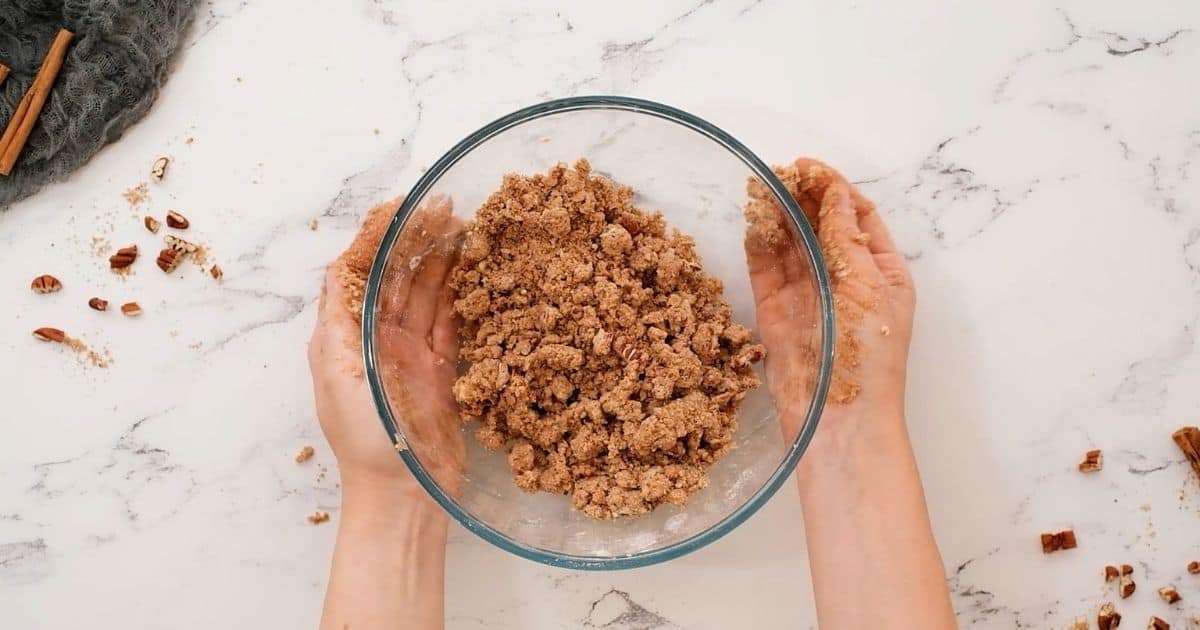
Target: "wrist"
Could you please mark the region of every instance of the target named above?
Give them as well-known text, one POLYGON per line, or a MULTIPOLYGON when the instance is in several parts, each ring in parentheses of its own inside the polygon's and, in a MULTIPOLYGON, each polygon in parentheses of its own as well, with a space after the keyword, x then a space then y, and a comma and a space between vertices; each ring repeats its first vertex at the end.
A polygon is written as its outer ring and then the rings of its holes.
POLYGON ((446 529, 448 517, 444 510, 412 479, 407 483, 398 483, 392 479, 380 479, 373 477, 359 477, 351 475, 342 477, 342 520, 368 526, 379 525, 389 528, 400 526, 411 526, 423 529, 446 529))
POLYGON ((875 413, 844 413, 847 409, 827 407, 822 422, 797 468, 797 476, 802 498, 823 492, 840 492, 847 487, 860 487, 916 468, 903 414, 898 411, 875 413))

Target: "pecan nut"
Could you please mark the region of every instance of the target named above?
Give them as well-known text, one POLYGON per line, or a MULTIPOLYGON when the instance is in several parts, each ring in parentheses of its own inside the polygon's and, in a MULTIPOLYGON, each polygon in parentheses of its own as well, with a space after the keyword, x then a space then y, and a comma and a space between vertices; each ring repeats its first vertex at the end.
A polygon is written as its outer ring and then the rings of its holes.
POLYGON ((160 252, 156 260, 157 266, 165 273, 170 273, 177 268, 182 256, 177 250, 170 248, 163 248, 160 252))
POLYGON ((107 309, 108 303, 107 301, 101 298, 97 297, 89 298, 88 306, 93 309, 99 311, 104 311, 107 309))
POLYGON ((1044 553, 1050 553, 1061 550, 1074 549, 1077 545, 1076 537, 1073 529, 1068 529, 1054 533, 1045 533, 1041 534, 1041 542, 1044 553))
POLYGON ((1121 616, 1115 609, 1114 604, 1106 602, 1100 608, 1097 619, 1099 630, 1113 630, 1119 627, 1121 616))
POLYGON ((128 316, 132 317, 140 315, 142 312, 140 305, 136 302, 129 302, 122 305, 121 308, 122 313, 128 316))
POLYGON ((189 227, 190 223, 186 217, 179 213, 173 210, 169 210, 166 216, 166 222, 169 227, 182 230, 189 227))
POLYGON ((157 233, 160 227, 160 223, 155 217, 147 215, 144 218, 143 222, 146 229, 152 233, 157 233))
POLYGON ((129 267, 136 259, 138 255, 138 249, 136 245, 130 245, 130 246, 119 249, 109 259, 111 269, 121 269, 129 267))
POLYGON ((156 181, 162 181, 165 175, 167 167, 171 160, 165 156, 156 159, 151 168, 151 177, 156 181))
POLYGON ((55 342, 60 343, 64 342, 66 337, 64 332, 60 329, 49 327, 42 327, 33 331, 33 336, 38 339, 44 342, 55 342))
POLYGON ((52 275, 44 274, 33 279, 31 283, 31 288, 35 293, 42 294, 46 294, 56 292, 62 289, 62 285, 60 281, 52 275))
POLYGON ((185 240, 168 234, 164 239, 165 244, 178 253, 182 255, 190 254, 195 252, 199 249, 196 245, 185 240))
POLYGON ((1083 461, 1078 464, 1078 470, 1081 472, 1096 472, 1101 470, 1103 466, 1103 461, 1102 450, 1090 450, 1086 453, 1083 461))

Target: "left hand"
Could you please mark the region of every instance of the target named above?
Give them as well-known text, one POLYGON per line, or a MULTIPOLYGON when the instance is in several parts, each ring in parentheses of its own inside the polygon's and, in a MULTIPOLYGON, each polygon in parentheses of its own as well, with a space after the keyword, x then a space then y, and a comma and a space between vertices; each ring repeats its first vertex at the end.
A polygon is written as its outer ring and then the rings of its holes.
MULTIPOLYGON (((415 270, 393 271, 380 297, 380 311, 389 315, 378 318, 380 368, 392 409, 412 448, 420 450, 423 463, 447 490, 453 492, 463 454, 458 415, 450 390, 455 376, 457 341, 445 277, 453 261, 453 242, 459 224, 452 216, 448 200, 434 201, 411 219, 392 255, 405 264, 415 256, 423 256, 415 270), (429 253, 422 250, 431 240, 435 245, 429 253)), ((308 350, 319 422, 338 462, 343 485, 349 493, 361 487, 428 500, 425 493, 405 465, 384 430, 363 374, 360 318, 363 288, 373 257, 399 203, 392 200, 371 210, 351 245, 327 270, 317 321, 308 350)))

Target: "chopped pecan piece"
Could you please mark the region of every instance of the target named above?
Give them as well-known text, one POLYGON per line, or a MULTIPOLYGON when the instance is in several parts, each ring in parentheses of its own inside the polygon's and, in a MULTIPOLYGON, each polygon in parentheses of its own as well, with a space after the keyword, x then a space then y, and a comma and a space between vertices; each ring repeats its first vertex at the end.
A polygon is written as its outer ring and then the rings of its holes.
POLYGON ((1077 465, 1080 472, 1092 472, 1101 471, 1103 464, 1102 450, 1089 450, 1085 455, 1085 459, 1077 465))
POLYGON ((138 255, 138 249, 136 245, 130 245, 130 246, 119 249, 109 259, 111 269, 123 269, 129 267, 136 259, 138 255))
POLYGON ((31 288, 35 293, 42 294, 46 294, 56 292, 62 289, 62 283, 55 277, 48 274, 44 274, 33 279, 31 283, 31 288))
POLYGON ((1179 602, 1182 598, 1175 587, 1171 585, 1167 585, 1158 589, 1159 596, 1168 604, 1173 604, 1179 602))
POLYGON ((55 342, 60 343, 65 340, 65 333, 60 329, 49 327, 42 327, 33 331, 33 336, 38 339, 45 342, 55 342))
POLYGON ((169 227, 182 230, 189 227, 190 223, 186 217, 179 213, 173 210, 169 210, 166 216, 166 222, 169 227))

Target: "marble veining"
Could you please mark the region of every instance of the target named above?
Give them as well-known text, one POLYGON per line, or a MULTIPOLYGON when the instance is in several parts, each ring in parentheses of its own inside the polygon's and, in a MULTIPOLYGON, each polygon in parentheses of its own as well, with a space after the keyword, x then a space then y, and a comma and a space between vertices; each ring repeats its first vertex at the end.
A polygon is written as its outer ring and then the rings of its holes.
MULTIPOLYGON (((1177 426, 1200 423, 1200 355, 1195 351, 1200 295, 1200 5, 1157 0, 1141 3, 1025 0, 998 5, 925 0, 898 5, 740 0, 532 4, 506 0, 461 6, 386 0, 203 0, 186 48, 151 114, 69 179, 0 214, 0 285, 9 289, 0 317, 0 399, 0 617, 4 628, 312 627, 316 622, 338 515, 337 469, 314 419, 305 353, 324 265, 344 247, 367 208, 404 193, 451 144, 499 115, 547 98, 594 93, 626 94, 670 102, 727 129, 771 163, 809 153, 839 166, 877 201, 914 270, 920 295, 910 378, 909 419, 960 625, 975 630, 1062 628, 1115 596, 1100 579, 1105 563, 1137 566, 1139 594, 1117 606, 1136 628, 1153 613, 1179 625, 1200 607, 1200 584, 1183 570, 1188 559, 1200 559, 1200 488, 1168 437, 1177 426), (113 276, 92 243, 155 245, 139 217, 183 211, 226 275, 220 284, 190 265, 171 278, 146 264, 126 279, 113 276), (111 368, 95 368, 28 335, 46 324, 61 327, 113 356, 111 368), (170 172, 139 208, 121 198, 160 154, 173 156, 170 172), (140 301, 146 312, 138 321, 86 309, 90 296, 140 301), (1036 536, 1071 525, 1080 537, 1079 549, 1043 557, 1036 536), (36 297, 24 288, 41 272, 64 280, 64 292, 36 297), (1085 477, 1074 466, 1090 447, 1105 450, 1105 470, 1085 477), (1167 611, 1153 589, 1176 583, 1185 601, 1167 611), (291 458, 304 443, 317 447, 315 459, 298 466, 291 458), (304 516, 329 510, 334 522, 312 527, 304 516)), ((450 629, 634 629, 816 628, 798 504, 787 486, 759 514, 720 542, 669 564, 618 573, 578 573, 544 567, 504 554, 456 526, 450 531, 446 621, 450 629)))

